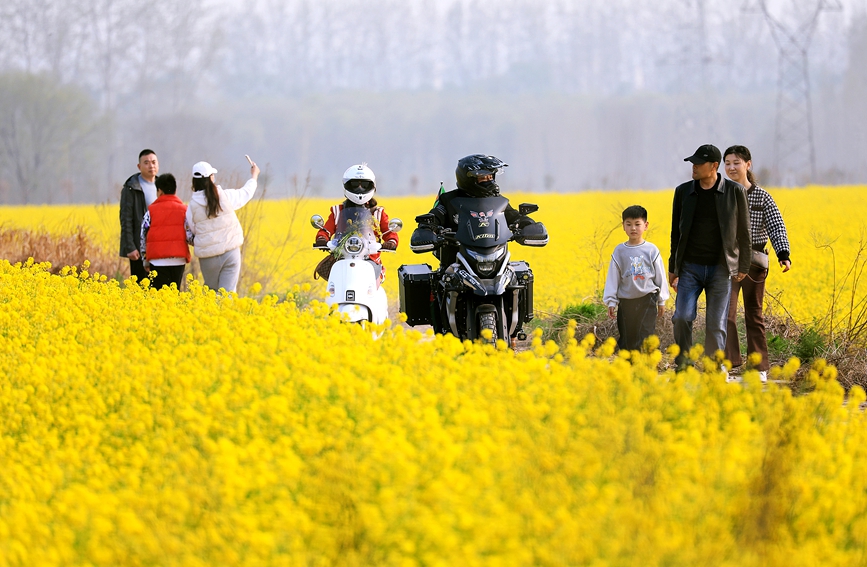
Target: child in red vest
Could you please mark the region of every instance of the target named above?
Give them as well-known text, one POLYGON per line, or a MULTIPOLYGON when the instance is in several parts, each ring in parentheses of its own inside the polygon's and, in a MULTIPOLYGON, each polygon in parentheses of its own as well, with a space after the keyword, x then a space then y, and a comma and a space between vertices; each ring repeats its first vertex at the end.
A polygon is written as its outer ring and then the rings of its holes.
POLYGON ((149 207, 143 218, 141 236, 141 251, 145 269, 157 271, 150 286, 160 289, 173 283, 180 289, 186 263, 190 263, 191 257, 188 244, 188 233, 185 221, 187 207, 176 195, 176 180, 172 174, 164 174, 156 177, 157 198, 149 207))

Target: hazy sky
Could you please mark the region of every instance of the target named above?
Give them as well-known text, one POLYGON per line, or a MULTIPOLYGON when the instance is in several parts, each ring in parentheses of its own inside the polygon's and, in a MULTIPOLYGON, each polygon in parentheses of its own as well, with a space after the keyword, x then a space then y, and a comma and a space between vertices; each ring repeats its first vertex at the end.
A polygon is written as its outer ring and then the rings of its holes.
MULTIPOLYGON (((165 170, 182 171, 201 158, 220 163, 216 168, 227 172, 244 153, 256 153, 285 193, 293 178, 311 178, 319 193, 339 195, 339 174, 354 162, 366 161, 399 192, 421 191, 450 177, 457 159, 468 153, 494 153, 511 163, 510 182, 528 190, 569 191, 596 188, 672 186, 683 176, 682 161, 700 142, 743 143, 754 148, 756 167, 778 182, 803 183, 810 159, 779 149, 779 101, 800 101, 792 89, 780 91, 780 79, 793 73, 780 65, 779 46, 811 16, 817 4, 802 0, 767 0, 767 5, 782 26, 775 35, 763 14, 746 10, 753 1, 658 0, 652 3, 624 0, 264 0, 250 2, 95 0, 5 0, 0 8, 0 94, 5 97, 0 108, 0 195, 20 196, 29 185, 34 201, 53 197, 37 192, 43 178, 63 177, 67 195, 76 200, 111 200, 141 147, 155 147, 165 170), (24 86, 16 71, 47 78, 24 86)), ((861 120, 867 88, 866 0, 841 0, 842 11, 823 12, 810 35, 808 68, 816 174, 823 182, 867 181, 867 166, 845 159, 845 148, 867 151, 864 135, 848 126, 861 120)), ((795 103, 791 127, 783 132, 807 129, 795 103)), ((798 42, 807 36, 802 27, 785 53, 797 53, 798 42)))

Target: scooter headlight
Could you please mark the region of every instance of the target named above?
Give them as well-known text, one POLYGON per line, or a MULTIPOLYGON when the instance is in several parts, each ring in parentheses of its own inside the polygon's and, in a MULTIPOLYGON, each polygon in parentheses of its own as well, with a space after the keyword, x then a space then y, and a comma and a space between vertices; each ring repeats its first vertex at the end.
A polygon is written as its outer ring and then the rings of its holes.
POLYGON ((347 241, 345 245, 345 249, 352 254, 356 254, 360 253, 363 249, 364 245, 362 239, 357 236, 351 236, 347 241))
POLYGON ((491 274, 496 268, 497 262, 505 253, 507 247, 503 246, 496 249, 490 254, 482 254, 469 249, 466 251, 476 264, 476 268, 479 274, 486 276, 491 274))

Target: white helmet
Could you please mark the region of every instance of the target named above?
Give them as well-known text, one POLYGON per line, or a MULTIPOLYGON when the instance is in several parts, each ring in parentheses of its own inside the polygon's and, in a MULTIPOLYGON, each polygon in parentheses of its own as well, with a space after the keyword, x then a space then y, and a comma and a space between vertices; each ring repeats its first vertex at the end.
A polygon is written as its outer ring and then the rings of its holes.
POLYGON ((375 176, 372 170, 368 168, 366 163, 352 166, 344 172, 343 177, 344 194, 347 199, 359 205, 367 203, 373 196, 376 190, 375 181, 375 176))

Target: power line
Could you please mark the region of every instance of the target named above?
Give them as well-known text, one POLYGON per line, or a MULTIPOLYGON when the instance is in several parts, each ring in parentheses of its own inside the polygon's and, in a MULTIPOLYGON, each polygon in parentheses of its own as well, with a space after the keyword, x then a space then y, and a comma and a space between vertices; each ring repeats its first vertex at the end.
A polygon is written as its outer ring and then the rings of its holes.
MULTIPOLYGON (((766 0, 746 0, 742 9, 746 12, 763 14, 778 50, 778 89, 776 107, 774 158, 774 173, 779 182, 790 185, 805 181, 813 183, 817 178, 811 99, 811 88, 808 56, 810 46, 821 12, 842 11, 840 0, 818 0, 814 9, 804 12, 802 17, 793 21, 791 16, 787 21, 773 14, 766 0)), ((794 10, 790 10, 787 15, 794 16, 794 10)))

